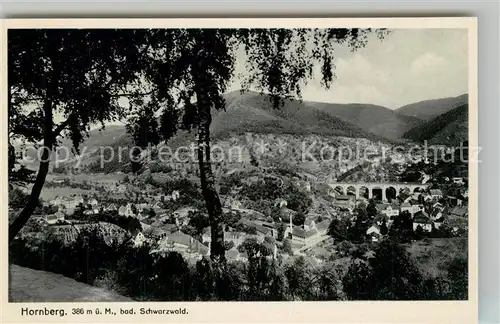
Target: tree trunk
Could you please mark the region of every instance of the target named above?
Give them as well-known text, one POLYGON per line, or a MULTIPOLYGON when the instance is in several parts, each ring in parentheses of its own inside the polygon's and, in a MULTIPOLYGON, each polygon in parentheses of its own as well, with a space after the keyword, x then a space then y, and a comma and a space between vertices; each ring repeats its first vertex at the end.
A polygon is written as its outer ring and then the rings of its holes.
POLYGON ((36 178, 26 205, 18 216, 9 227, 9 243, 11 243, 32 215, 38 204, 41 191, 45 182, 46 176, 49 170, 49 161, 54 141, 53 132, 53 126, 52 105, 51 100, 47 99, 44 104, 44 138, 43 145, 44 145, 39 168, 36 178))
POLYGON ((200 123, 198 129, 198 146, 197 150, 200 173, 200 179, 203 196, 206 203, 211 229, 211 244, 210 248, 211 254, 211 260, 219 262, 225 262, 224 235, 222 213, 222 205, 218 194, 215 187, 215 179, 211 168, 210 149, 210 130, 211 118, 210 105, 205 98, 204 94, 201 91, 197 93, 198 105, 198 111, 200 119, 200 123))

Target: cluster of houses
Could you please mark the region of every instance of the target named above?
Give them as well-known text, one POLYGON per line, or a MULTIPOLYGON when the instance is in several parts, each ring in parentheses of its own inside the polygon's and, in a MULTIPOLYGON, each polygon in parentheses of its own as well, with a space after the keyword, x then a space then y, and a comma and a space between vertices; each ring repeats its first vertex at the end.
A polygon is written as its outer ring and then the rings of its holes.
MULTIPOLYGON (((268 217, 256 211, 244 210, 235 200, 229 204, 229 207, 224 209, 228 212, 233 208, 239 212, 249 213, 247 217, 243 217, 238 221, 238 225, 248 229, 253 229, 244 232, 229 228, 225 228, 224 237, 225 242, 231 244, 231 248, 226 253, 227 259, 240 260, 246 260, 246 254, 239 252, 238 247, 248 239, 254 239, 259 243, 263 244, 272 252, 269 257, 272 258, 277 258, 278 249, 276 243, 280 229, 284 224, 281 222, 270 221, 268 217)), ((283 238, 290 240, 293 253, 316 245, 322 241, 328 238, 327 231, 331 221, 328 217, 318 222, 319 215, 311 213, 307 215, 304 224, 299 226, 293 224, 293 218, 296 213, 288 209, 286 199, 279 199, 275 202, 275 206, 281 209, 283 217, 289 218, 289 225, 284 227, 283 238)), ((211 240, 210 226, 203 230, 202 241, 204 245, 210 246, 211 240)))
POLYGON ((299 250, 313 246, 328 238, 327 233, 331 220, 328 218, 320 222, 316 223, 314 219, 307 218, 305 222, 302 226, 294 226, 291 217, 289 224, 285 230, 285 238, 291 239, 292 247, 299 250))
POLYGON ((137 204, 128 203, 120 206, 116 204, 112 203, 105 204, 101 202, 95 197, 91 197, 73 194, 69 196, 59 196, 51 200, 48 204, 48 206, 57 207, 57 213, 46 215, 46 220, 48 224, 54 224, 64 220, 66 216, 73 215, 78 207, 83 207, 83 211, 84 215, 94 215, 109 211, 115 211, 121 216, 132 217, 136 217, 140 219, 147 218, 153 213, 160 216, 164 214, 163 203, 166 201, 175 201, 179 199, 180 195, 179 191, 175 190, 169 195, 164 195, 157 197, 151 197, 150 202, 137 204))
POLYGON ((157 242, 157 243, 151 253, 156 254, 164 254, 168 252, 174 251, 179 253, 186 259, 195 261, 200 259, 204 256, 209 255, 209 248, 191 236, 186 234, 179 230, 172 232, 163 234, 161 238, 157 242))
MULTIPOLYGON (((200 240, 182 232, 182 228, 189 224, 191 213, 197 210, 192 207, 181 207, 171 214, 164 209, 164 201, 177 201, 180 196, 178 191, 174 191, 168 196, 151 196, 148 202, 135 204, 129 203, 122 205, 100 203, 96 197, 89 198, 75 195, 67 197, 57 197, 49 203, 58 207, 58 212, 46 216, 46 223, 55 224, 64 221, 66 215, 71 215, 78 207, 83 206, 85 215, 97 214, 106 211, 115 211, 119 216, 136 218, 142 223, 142 232, 134 233, 134 244, 139 246, 148 241, 155 243, 152 252, 160 254, 172 251, 180 252, 186 260, 198 260, 210 254, 211 236, 210 227, 204 229, 200 240)), ((333 214, 308 214, 303 225, 298 226, 292 223, 296 212, 287 208, 287 200, 279 199, 274 203, 281 211, 283 221, 273 221, 268 217, 256 211, 246 209, 237 201, 231 201, 224 209, 225 213, 232 210, 249 214, 239 220, 239 230, 232 228, 225 228, 224 239, 230 246, 226 252, 226 257, 230 260, 247 260, 248 256, 238 248, 248 239, 254 239, 258 242, 267 246, 272 252, 269 257, 276 258, 278 249, 276 242, 279 231, 284 231, 283 237, 290 240, 294 254, 316 246, 329 237, 327 233, 333 214), (241 228, 252 228, 252 231, 245 231, 241 228)), ((382 218, 389 228, 400 213, 407 212, 412 216, 414 231, 421 229, 425 232, 430 232, 434 228, 439 228, 447 215, 467 218, 466 193, 460 197, 444 196, 440 189, 432 189, 425 193, 409 193, 404 200, 394 199, 390 202, 376 203, 377 216, 375 223, 365 232, 376 242, 382 236, 381 232, 382 218)), ((352 195, 336 195, 332 201, 324 201, 336 209, 352 212, 360 202, 368 203, 367 199, 361 198, 357 199, 352 195)), ((306 192, 311 192, 311 186, 307 181, 299 184, 306 192)), ((126 192, 126 185, 119 185, 116 189, 120 192, 126 192)))
MULTIPOLYGON (((465 220, 468 216, 468 207, 459 199, 454 201, 454 205, 449 199, 446 207, 442 202, 444 197, 441 190, 437 189, 431 189, 429 193, 421 197, 419 193, 408 196, 402 203, 395 199, 390 203, 382 203, 376 204, 377 214, 383 217, 378 217, 376 222, 367 230, 366 234, 372 238, 372 241, 378 241, 381 236, 381 226, 385 218, 386 224, 390 230, 390 228, 396 218, 400 216, 402 212, 408 212, 411 216, 414 231, 422 230, 424 232, 430 232, 434 229, 439 229, 447 217, 457 217, 465 220)), ((453 228, 454 232, 459 228, 453 228)))
MULTIPOLYGON (((242 244, 249 239, 253 239, 257 242, 264 245, 271 251, 270 258, 277 258, 277 246, 274 240, 266 240, 265 237, 274 237, 275 231, 264 230, 265 227, 261 226, 263 225, 253 224, 261 229, 255 234, 249 234, 244 232, 234 231, 224 231, 224 240, 227 244, 231 244, 231 248, 226 251, 226 258, 229 260, 248 261, 248 254, 244 251, 239 251, 238 247, 242 244)), ((203 230, 202 240, 204 245, 210 247, 211 241, 211 229, 212 228, 208 227, 203 230)))

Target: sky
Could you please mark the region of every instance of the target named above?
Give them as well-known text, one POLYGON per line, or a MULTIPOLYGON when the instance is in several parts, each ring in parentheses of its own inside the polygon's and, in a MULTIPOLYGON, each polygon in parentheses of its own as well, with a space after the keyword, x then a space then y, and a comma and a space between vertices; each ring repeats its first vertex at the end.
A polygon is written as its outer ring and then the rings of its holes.
MULTIPOLYGON (((392 109, 396 109, 408 104, 429 99, 457 96, 468 92, 468 42, 466 29, 398 29, 393 31, 382 40, 371 36, 366 47, 353 53, 346 48, 340 48, 336 53, 335 65, 337 78, 328 91, 320 86, 318 77, 303 88, 303 100, 337 103, 367 103, 379 105, 392 109)), ((238 81, 234 81, 229 90, 236 90, 241 87, 238 81)), ((237 64, 236 72, 242 72, 242 64, 237 64)))

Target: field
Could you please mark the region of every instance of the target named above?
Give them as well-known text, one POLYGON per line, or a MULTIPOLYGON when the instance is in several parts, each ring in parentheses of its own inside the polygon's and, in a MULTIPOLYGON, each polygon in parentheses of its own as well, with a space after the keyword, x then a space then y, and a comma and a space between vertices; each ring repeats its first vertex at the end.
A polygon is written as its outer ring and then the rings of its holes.
POLYGON ((123 174, 111 173, 109 174, 90 174, 68 175, 59 175, 49 174, 47 177, 47 181, 52 181, 56 178, 60 178, 62 177, 67 178, 71 181, 79 182, 88 181, 104 183, 112 183, 117 182, 122 180, 126 176, 123 174))
POLYGON ((41 193, 40 198, 46 201, 51 200, 59 196, 59 197, 64 196, 70 196, 74 194, 79 195, 90 195, 96 192, 95 190, 86 190, 78 188, 64 187, 55 187, 51 188, 44 188, 41 193))

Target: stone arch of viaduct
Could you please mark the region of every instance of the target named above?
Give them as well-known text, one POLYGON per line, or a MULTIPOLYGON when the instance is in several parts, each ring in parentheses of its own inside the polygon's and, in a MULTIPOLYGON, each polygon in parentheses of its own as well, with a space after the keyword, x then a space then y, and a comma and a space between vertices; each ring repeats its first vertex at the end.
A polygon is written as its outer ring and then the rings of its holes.
POLYGON ((396 194, 400 192, 400 190, 404 189, 408 189, 411 193, 421 190, 426 190, 429 186, 428 184, 412 183, 330 183, 330 195, 334 196, 337 189, 341 188, 343 194, 353 193, 356 198, 359 198, 364 192, 368 191, 368 197, 369 199, 373 198, 373 194, 374 190, 382 190, 382 200, 386 202, 387 198, 386 195, 387 189, 391 188, 395 190, 396 194))

